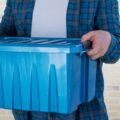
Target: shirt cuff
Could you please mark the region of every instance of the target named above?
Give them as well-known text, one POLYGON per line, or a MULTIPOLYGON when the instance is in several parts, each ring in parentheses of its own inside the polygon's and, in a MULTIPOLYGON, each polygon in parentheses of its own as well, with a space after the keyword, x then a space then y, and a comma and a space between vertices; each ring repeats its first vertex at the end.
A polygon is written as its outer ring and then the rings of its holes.
POLYGON ((111 34, 111 38, 112 36, 111 41, 111 42, 107 51, 104 56, 108 56, 110 53, 111 55, 111 53, 113 50, 116 44, 116 37, 115 36, 111 34))
POLYGON ((111 33, 111 42, 107 51, 103 57, 101 59, 104 61, 109 60, 111 55, 113 51, 115 46, 116 46, 117 42, 117 38, 113 35, 111 33))

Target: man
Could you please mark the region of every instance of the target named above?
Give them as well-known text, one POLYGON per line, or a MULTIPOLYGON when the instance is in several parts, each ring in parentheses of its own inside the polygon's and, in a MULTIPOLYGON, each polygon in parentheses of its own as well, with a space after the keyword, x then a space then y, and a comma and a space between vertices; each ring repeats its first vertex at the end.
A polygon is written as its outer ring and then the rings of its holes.
POLYGON ((97 59, 97 75, 96 92, 95 99, 91 102, 80 105, 78 109, 74 112, 68 115, 55 113, 28 112, 26 111, 13 111, 14 116, 16 120, 49 120, 47 119, 54 120, 108 120, 108 117, 104 101, 103 93, 104 89, 104 84, 102 72, 102 66, 103 62, 106 63, 115 63, 119 59, 120 55, 120 26, 118 8, 118 1, 116 0, 60 0, 62 1, 56 0, 50 0, 52 1, 46 0, 42 1, 38 0, 7 0, 7 4, 2 21, 0 25, 0 36, 6 36, 43 37, 69 37, 73 38, 77 37, 81 38, 82 42, 89 40, 92 42, 92 48, 87 54, 93 59, 97 59))

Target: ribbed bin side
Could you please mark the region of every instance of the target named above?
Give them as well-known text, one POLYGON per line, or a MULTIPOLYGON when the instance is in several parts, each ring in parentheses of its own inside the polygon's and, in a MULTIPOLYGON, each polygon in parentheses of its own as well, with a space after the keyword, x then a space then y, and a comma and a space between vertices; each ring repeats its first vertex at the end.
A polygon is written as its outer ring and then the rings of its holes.
POLYGON ((17 52, 0 52, 0 108, 15 109, 24 110, 28 110, 46 112, 47 112, 70 113, 77 109, 78 105, 79 105, 84 102, 88 102, 92 100, 93 99, 95 94, 96 70, 96 61, 94 61, 88 58, 89 57, 85 54, 81 56, 79 54, 53 53, 45 53, 23 52, 24 53, 17 52))
POLYGON ((73 112, 81 103, 92 101, 90 100, 94 99, 95 95, 95 91, 96 77, 96 61, 92 60, 85 54, 84 53, 81 57, 79 54, 68 54, 67 59, 67 69, 68 73, 67 71, 68 81, 68 88, 69 86, 68 91, 69 94, 68 99, 69 103, 68 104, 68 108, 69 112, 73 112), (73 111, 70 111, 71 110, 73 111))
POLYGON ((87 102, 88 102, 94 99, 95 95, 96 87, 96 74, 97 62, 94 60, 88 59, 88 65, 90 65, 85 68, 89 71, 87 72, 88 74, 88 78, 87 82, 88 80, 87 85, 88 83, 87 88, 87 94, 88 98, 87 96, 87 102))
POLYGON ((68 100, 67 102, 67 97, 69 93, 67 93, 67 67, 66 68, 67 62, 66 64, 67 55, 62 53, 57 54, 53 53, 54 54, 51 54, 49 58, 50 58, 50 61, 49 61, 51 65, 52 76, 51 79, 52 80, 54 84, 53 85, 52 83, 51 90, 51 100, 52 104, 51 105, 51 110, 49 111, 54 112, 65 113, 69 112, 67 110, 68 100), (56 93, 58 97, 56 101, 55 102, 56 95, 55 95, 56 93), (56 86, 58 87, 56 88, 55 86, 56 86), (54 79, 55 77, 56 79, 54 79), (58 85, 54 85, 56 84, 58 85), (57 90, 57 94, 56 92, 57 90), (57 75, 57 78, 56 77, 57 75))
POLYGON ((81 69, 80 67, 81 74, 80 89, 80 93, 81 97, 80 95, 80 100, 82 103, 92 101, 90 100, 94 99, 95 95, 96 79, 96 61, 95 61, 91 59, 85 54, 83 56, 82 54, 81 63, 81 69))
POLYGON ((68 102, 69 100, 68 105, 68 111, 71 112, 72 112, 77 109, 78 105, 81 104, 80 97, 80 89, 81 73, 80 69, 81 67, 81 56, 80 58, 79 54, 68 54, 67 57, 67 73, 68 81, 67 86, 68 84, 68 91, 66 92, 70 93, 68 95, 68 102))
POLYGON ((43 54, 35 53, 25 53, 5 52, 0 52, 0 103, 0 107, 3 108, 12 109, 29 110, 42 111, 46 112, 50 111, 51 112, 55 112, 66 113, 67 111, 67 89, 66 58, 66 54, 53 54, 41 53, 43 54))

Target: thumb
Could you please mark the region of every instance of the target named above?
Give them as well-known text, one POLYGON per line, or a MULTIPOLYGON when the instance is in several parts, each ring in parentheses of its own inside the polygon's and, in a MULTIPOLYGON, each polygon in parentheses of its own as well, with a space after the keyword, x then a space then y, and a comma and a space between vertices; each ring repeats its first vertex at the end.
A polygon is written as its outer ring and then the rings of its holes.
POLYGON ((90 40, 90 42, 92 38, 95 34, 95 31, 91 31, 93 32, 88 32, 88 33, 82 36, 81 41, 82 42, 86 42, 84 41, 90 40))

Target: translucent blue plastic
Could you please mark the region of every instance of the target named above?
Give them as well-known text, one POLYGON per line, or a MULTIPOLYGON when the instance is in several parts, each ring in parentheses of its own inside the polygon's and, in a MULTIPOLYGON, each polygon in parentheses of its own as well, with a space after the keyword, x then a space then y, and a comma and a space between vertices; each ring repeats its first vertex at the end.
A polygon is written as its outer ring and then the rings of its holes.
POLYGON ((79 39, 64 39, 34 38, 0 38, 0 108, 9 109, 25 110, 32 111, 52 112, 63 113, 70 113, 77 109, 78 105, 82 103, 91 101, 95 95, 96 71, 96 61, 91 60, 85 53, 85 49, 79 41, 79 39))

